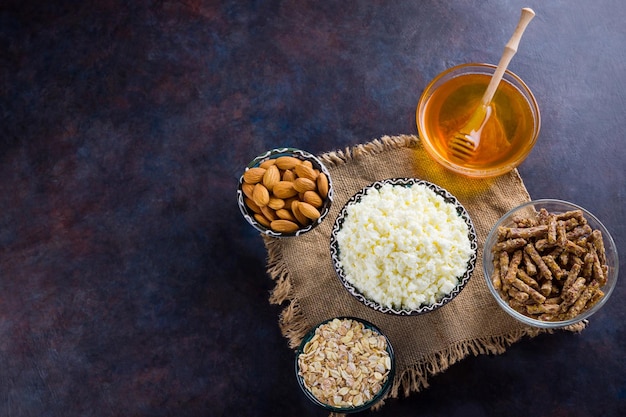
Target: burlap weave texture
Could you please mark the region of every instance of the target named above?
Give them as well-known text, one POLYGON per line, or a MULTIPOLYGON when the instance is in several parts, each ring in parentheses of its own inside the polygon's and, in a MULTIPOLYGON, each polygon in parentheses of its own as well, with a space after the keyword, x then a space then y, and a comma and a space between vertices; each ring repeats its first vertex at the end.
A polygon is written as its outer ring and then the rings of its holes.
MULTIPOLYGON (((269 301, 286 306, 280 318, 280 326, 291 347, 295 348, 309 329, 325 319, 340 316, 356 316, 374 323, 388 336, 396 353, 397 370, 390 396, 407 395, 428 386, 428 377, 444 371, 451 365, 469 355, 502 353, 509 346, 525 336, 532 337, 543 331, 519 323, 503 312, 490 295, 482 269, 483 244, 492 225, 511 208, 531 199, 517 170, 493 179, 470 179, 448 172, 430 159, 416 136, 404 135, 382 138, 353 148, 319 155, 331 174, 335 200, 327 219, 317 228, 301 237, 280 239, 264 238, 269 257, 268 272, 277 284, 269 301), (400 317, 377 312, 363 305, 350 295, 338 279, 332 265, 329 248, 330 236, 333 223, 343 205, 356 192, 375 181, 395 177, 413 177, 433 182, 455 195, 471 216, 478 238, 478 258, 475 270, 467 286, 455 299, 436 311, 420 316, 400 317)), ((584 327, 584 322, 568 329, 580 332, 584 327)))

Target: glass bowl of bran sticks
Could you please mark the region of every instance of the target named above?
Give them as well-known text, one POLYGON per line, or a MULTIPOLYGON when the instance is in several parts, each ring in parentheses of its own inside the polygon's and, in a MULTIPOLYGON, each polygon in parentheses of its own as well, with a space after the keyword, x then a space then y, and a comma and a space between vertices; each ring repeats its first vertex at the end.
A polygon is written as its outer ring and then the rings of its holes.
POLYGON ((542 199, 525 203, 509 211, 494 225, 487 237, 483 252, 483 268, 488 287, 500 307, 514 318, 528 325, 541 328, 556 328, 565 327, 587 319, 601 308, 609 298, 617 282, 619 265, 618 252, 614 241, 606 228, 592 213, 574 203, 553 199, 542 199))

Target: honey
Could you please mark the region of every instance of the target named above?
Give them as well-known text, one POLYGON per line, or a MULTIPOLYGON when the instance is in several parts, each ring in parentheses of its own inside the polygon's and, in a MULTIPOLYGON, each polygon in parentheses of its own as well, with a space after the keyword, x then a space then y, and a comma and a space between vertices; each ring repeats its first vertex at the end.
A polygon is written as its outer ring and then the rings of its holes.
POLYGON ((437 87, 423 105, 423 113, 421 117, 421 134, 428 137, 432 151, 451 163, 469 169, 498 172, 514 165, 525 157, 534 144, 538 128, 537 114, 533 113, 533 108, 523 93, 515 86, 505 79, 502 80, 491 103, 491 113, 486 122, 480 136, 480 141, 472 157, 465 161, 454 158, 448 146, 449 139, 463 127, 479 104, 491 78, 491 74, 479 73, 466 73, 451 78, 437 87))

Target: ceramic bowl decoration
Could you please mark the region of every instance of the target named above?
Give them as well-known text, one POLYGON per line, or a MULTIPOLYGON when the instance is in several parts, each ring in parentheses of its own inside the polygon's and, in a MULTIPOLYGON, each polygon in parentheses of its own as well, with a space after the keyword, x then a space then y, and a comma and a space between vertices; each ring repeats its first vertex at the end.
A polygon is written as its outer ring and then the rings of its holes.
POLYGON ((296 352, 295 363, 296 378, 304 394, 314 403, 328 411, 336 413, 356 413, 370 408, 385 397, 392 385, 395 373, 395 355, 389 339, 378 328, 368 321, 354 317, 339 317, 324 321, 316 326, 305 336, 296 352))
POLYGON ((256 229, 267 236, 280 237, 299 236, 313 229, 327 217, 333 198, 333 190, 330 175, 327 169, 317 157, 305 151, 292 148, 277 148, 260 155, 250 162, 240 178, 237 193, 238 206, 245 219, 256 229))
POLYGON ((346 203, 335 220, 331 234, 330 248, 333 265, 341 282, 348 292, 365 305, 377 311, 397 315, 415 315, 431 312, 445 305, 457 296, 468 282, 475 268, 477 249, 476 233, 469 214, 457 199, 446 190, 432 183, 414 178, 392 178, 373 183, 354 194, 346 203))
POLYGON ((525 203, 509 211, 493 227, 486 239, 483 255, 483 267, 489 290, 501 308, 514 318, 528 325, 541 328, 556 328, 568 326, 589 318, 603 306, 610 296, 617 282, 619 265, 617 248, 606 227, 589 211, 572 203, 553 199, 544 199, 525 203))

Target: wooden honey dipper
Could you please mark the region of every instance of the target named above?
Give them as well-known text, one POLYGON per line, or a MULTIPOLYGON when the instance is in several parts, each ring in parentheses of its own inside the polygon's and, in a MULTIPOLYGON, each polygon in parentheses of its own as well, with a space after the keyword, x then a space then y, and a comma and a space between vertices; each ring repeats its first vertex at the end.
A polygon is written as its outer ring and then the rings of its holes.
POLYGON ((465 125, 458 130, 448 141, 448 146, 453 156, 461 160, 465 161, 471 158, 474 154, 480 142, 482 130, 493 111, 491 104, 494 95, 511 60, 516 53, 521 38, 527 26, 535 15, 534 11, 529 8, 522 8, 521 15, 518 24, 512 36, 505 46, 504 51, 484 94, 478 106, 465 125))

